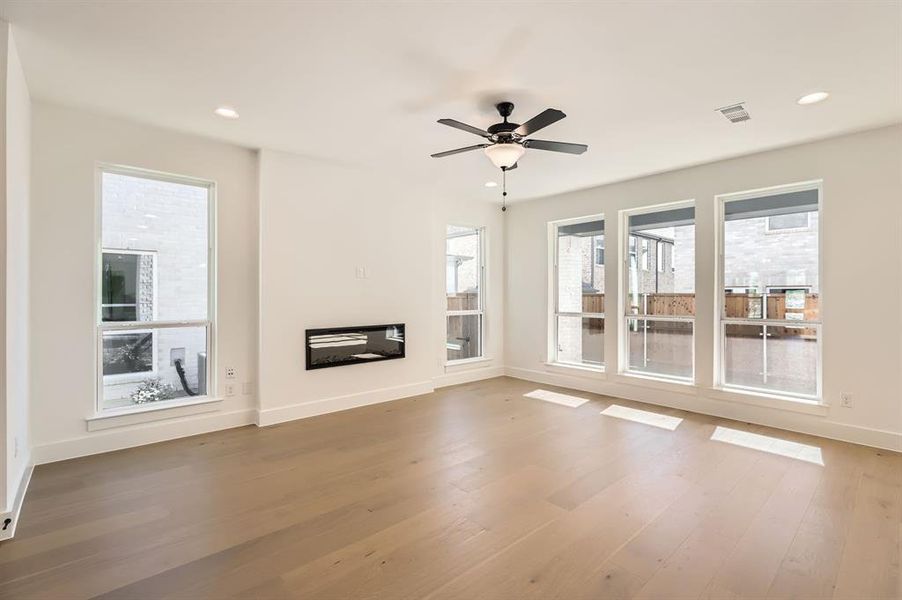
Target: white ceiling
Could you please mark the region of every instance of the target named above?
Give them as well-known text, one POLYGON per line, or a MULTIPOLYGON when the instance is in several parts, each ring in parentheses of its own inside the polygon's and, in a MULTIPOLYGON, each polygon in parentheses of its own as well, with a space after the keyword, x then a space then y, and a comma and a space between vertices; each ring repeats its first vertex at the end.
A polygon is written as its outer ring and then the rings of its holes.
POLYGON ((513 120, 521 122, 548 106, 564 110, 569 116, 535 137, 590 144, 587 154, 575 156, 529 150, 509 179, 512 199, 557 193, 902 120, 902 2, 740 2, 544 3, 276 2, 72 2, 0 0, 0 16, 12 23, 32 95, 38 99, 79 106, 254 147, 274 148, 379 170, 391 177, 438 183, 444 191, 495 200, 500 192, 482 186, 498 174, 481 151, 433 160, 429 153, 478 143, 480 138, 434 123, 445 116, 483 127, 499 120, 490 107, 494 100, 509 99, 517 104, 513 120), (714 108, 745 100, 753 120, 731 125, 714 108), (794 102, 800 95, 823 88, 833 94, 826 102, 802 108, 794 102), (212 110, 223 103, 238 108, 242 118, 232 122, 212 115, 212 110))

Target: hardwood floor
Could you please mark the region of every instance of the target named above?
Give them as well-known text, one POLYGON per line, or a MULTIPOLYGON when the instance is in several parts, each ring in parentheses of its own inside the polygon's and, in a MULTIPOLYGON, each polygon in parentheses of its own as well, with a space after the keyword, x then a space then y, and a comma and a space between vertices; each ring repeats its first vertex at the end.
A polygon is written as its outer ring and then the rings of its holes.
POLYGON ((615 598, 900 598, 900 535, 902 531, 902 455, 828 440, 505 378, 442 389, 436 393, 261 429, 248 427, 37 467, 14 540, 0 544, 0 598, 418 598, 438 599, 615 598), (673 430, 598 414, 611 403, 683 419, 673 430), (589 402, 575 409, 522 396, 538 387, 589 398, 589 402))

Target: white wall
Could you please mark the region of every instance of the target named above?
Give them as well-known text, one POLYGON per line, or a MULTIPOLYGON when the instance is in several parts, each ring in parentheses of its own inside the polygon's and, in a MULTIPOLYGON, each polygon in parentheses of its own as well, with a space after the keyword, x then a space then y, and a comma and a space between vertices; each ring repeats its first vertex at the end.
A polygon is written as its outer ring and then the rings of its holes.
POLYGON ((38 102, 33 105, 33 161, 31 251, 32 432, 36 462, 44 462, 192 434, 254 421, 255 395, 243 393, 243 382, 256 383, 257 297, 257 221, 256 152, 236 146, 73 109, 38 102), (95 227, 95 169, 98 162, 137 167, 215 181, 217 186, 218 290, 215 379, 223 393, 225 367, 237 368, 237 394, 208 407, 175 409, 150 416, 152 422, 88 431, 86 421, 95 411, 95 312, 94 303, 95 227))
POLYGON ((500 222, 484 205, 464 201, 445 203, 431 192, 374 171, 265 149, 260 154, 259 174, 260 204, 260 424, 265 424, 431 391, 436 377, 444 372, 444 228, 446 223, 485 226, 489 237, 489 354, 500 367, 502 337, 501 306, 502 234, 500 222), (305 371, 304 332, 310 328, 405 322, 406 326, 406 359, 305 371), (357 267, 365 268, 367 278, 357 278, 357 267))
MULTIPOLYGON (((5 443, 2 449, 2 508, 4 512, 13 510, 30 466, 28 412, 29 384, 29 340, 27 326, 29 307, 29 273, 28 269, 29 223, 30 99, 11 29, 7 23, 0 21, 0 63, 2 70, 0 81, 0 99, 3 160, 0 169, 3 174, 2 199, 3 241, 2 246, 2 281, 1 289, 2 324, 5 342, 0 350, 3 360, 0 376, 0 396, 5 443)), ((8 528, 0 537, 12 532, 8 528)))
MULTIPOLYGON (((900 307, 902 300, 902 171, 902 127, 896 126, 738 158, 586 190, 515 204, 507 213, 506 329, 505 346, 507 371, 516 376, 565 385, 613 395, 887 447, 902 448, 902 379, 899 367, 902 354, 900 307), (824 399, 830 405, 828 409, 799 412, 773 408, 768 401, 743 398, 748 404, 723 399, 724 394, 709 390, 714 383, 715 313, 715 195, 823 178, 823 273, 824 399), (615 302, 609 304, 606 322, 607 374, 588 376, 544 365, 547 350, 548 252, 548 221, 604 213, 606 220, 606 263, 615 266, 622 260, 618 237, 620 210, 690 199, 696 201, 696 387, 646 384, 616 374, 619 324, 615 302), (853 408, 839 407, 840 391, 853 393, 853 408)), ((620 270, 608 268, 604 287, 616 291, 620 270)))

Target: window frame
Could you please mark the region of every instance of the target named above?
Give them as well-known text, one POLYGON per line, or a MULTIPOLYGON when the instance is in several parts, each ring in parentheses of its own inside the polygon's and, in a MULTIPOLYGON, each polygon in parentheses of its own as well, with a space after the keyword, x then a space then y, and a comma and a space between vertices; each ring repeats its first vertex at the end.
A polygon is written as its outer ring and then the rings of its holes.
MULTIPOLYGON (((157 334, 151 329, 122 331, 115 332, 124 336, 130 333, 152 333, 152 370, 143 372, 114 374, 110 375, 102 375, 102 383, 127 383, 141 380, 149 376, 155 377, 158 373, 157 355, 158 357, 157 334)), ((124 254, 140 256, 150 256, 153 263, 153 312, 156 313, 157 301, 157 268, 158 264, 156 251, 128 249, 120 249, 108 247, 103 247, 101 251, 100 284, 100 302, 101 320, 104 307, 111 306, 127 306, 104 304, 102 296, 103 282, 103 254, 124 254)), ((138 314, 138 298, 136 289, 136 317, 138 314)), ((102 345, 103 341, 101 337, 101 358, 103 350, 102 345)), ((118 321, 121 323, 134 321, 118 321)), ((102 373, 102 361, 100 367, 102 373)), ((133 322, 142 322, 137 320, 133 322)))
POLYGON ((487 359, 486 352, 486 280, 486 226, 463 225, 454 223, 447 223, 444 229, 445 234, 444 239, 445 269, 445 295, 443 299, 445 311, 444 320, 444 348, 445 366, 451 366, 483 361, 487 359), (477 236, 477 248, 479 264, 478 273, 478 284, 479 288, 478 303, 478 308, 469 310, 447 310, 447 272, 448 266, 447 255, 448 227, 456 227, 468 229, 474 231, 477 236), (460 359, 448 360, 448 350, 447 346, 449 321, 451 316, 470 316, 479 315, 480 354, 476 356, 460 359))
POLYGON ((780 234, 802 232, 811 231, 811 218, 809 213, 803 213, 806 217, 806 225, 798 227, 776 228, 771 228, 771 220, 772 216, 765 217, 765 232, 768 234, 780 234))
POLYGON ((646 272, 650 271, 650 239, 646 237, 636 236, 638 243, 638 252, 639 260, 641 263, 641 270, 646 272))
MULTIPOLYGON (((756 395, 788 401, 820 405, 826 405, 823 394, 824 303, 824 278, 823 229, 824 201, 823 180, 814 180, 716 195, 716 241, 717 245, 715 273, 715 318, 714 329, 716 337, 714 350, 715 370, 715 388, 726 392, 756 395), (818 262, 818 302, 819 316, 818 320, 804 321, 782 319, 725 317, 725 209, 727 203, 763 196, 805 191, 816 190, 818 198, 817 242, 818 262), (814 395, 802 394, 726 383, 725 365, 726 326, 731 324, 763 326, 765 335, 767 326, 788 327, 800 327, 801 322, 805 328, 817 329, 816 370, 816 391, 814 395)), ((809 214, 807 229, 779 230, 765 233, 781 233, 811 230, 809 214)), ((766 305, 766 293, 762 297, 762 311, 766 305)), ((769 219, 765 219, 767 231, 769 219)))
MULTIPOLYGON (((95 185, 95 210, 94 235, 95 249, 94 272, 94 367, 95 373, 94 408, 96 416, 110 416, 145 412, 194 404, 216 398, 218 389, 215 376, 217 355, 216 347, 217 279, 216 257, 217 253, 216 231, 217 217, 216 181, 124 165, 96 162, 94 171, 95 185), (103 177, 105 173, 200 187, 207 189, 207 319, 190 320, 114 321, 103 321, 102 307, 103 239, 103 177), (155 402, 151 405, 140 405, 112 408, 105 408, 103 404, 104 382, 122 383, 129 380, 106 379, 125 375, 103 376, 103 334, 111 332, 132 332, 189 327, 204 327, 206 332, 206 381, 207 393, 202 396, 189 396, 155 402)), ((157 257, 154 255, 154 316, 157 311, 157 257)), ((153 335, 154 368, 153 375, 157 374, 157 336, 153 335)), ((130 253, 141 253, 150 251, 135 250, 130 253)), ((118 253, 129 253, 129 251, 114 250, 118 253)), ((128 378, 139 374, 127 374, 128 378)))
MULTIPOLYGON (((551 278, 549 306, 549 328, 547 362, 557 366, 582 369, 605 373, 608 358, 603 354, 602 364, 598 365, 587 363, 579 363, 559 360, 559 317, 599 318, 605 320, 605 312, 598 313, 559 311, 559 237, 558 232, 561 227, 597 221, 605 222, 604 244, 607 248, 607 230, 604 213, 549 222, 549 228, 551 259, 551 265, 550 274, 551 278)), ((607 262, 603 265, 597 265, 595 261, 595 253, 596 247, 593 243, 591 262, 593 268, 599 266, 604 266, 607 274, 607 262)), ((605 306, 607 306, 608 295, 605 291, 605 306)), ((606 261, 608 255, 605 250, 604 255, 606 261)))
MULTIPOLYGON (((136 249, 122 249, 107 247, 103 247, 101 251, 101 270, 100 274, 101 280, 101 294, 100 303, 101 316, 104 307, 113 306, 131 306, 122 304, 103 304, 102 299, 103 269, 102 262, 104 254, 124 254, 140 256, 150 256, 153 264, 153 299, 154 313, 156 312, 158 287, 157 282, 158 255, 157 251, 136 249)), ((136 317, 138 303, 136 298, 136 317)))
MULTIPOLYGON (((629 218, 634 216, 691 207, 697 209, 697 204, 694 199, 690 199, 623 210, 619 211, 619 232, 621 253, 618 302, 618 371, 620 375, 676 384, 689 385, 696 385, 697 368, 696 353, 697 313, 691 316, 677 315, 648 315, 642 312, 632 315, 627 313, 630 307, 629 262, 633 256, 637 263, 637 273, 644 270, 641 264, 641 236, 631 234, 629 227, 629 218), (692 374, 688 377, 684 377, 629 369, 629 319, 640 321, 653 321, 688 322, 692 324, 692 339, 690 343, 692 366, 692 374), (636 238, 635 253, 630 252, 630 238, 636 238)), ((697 298, 697 284, 693 284, 694 292, 697 298)), ((695 218, 692 224, 697 227, 695 218)))

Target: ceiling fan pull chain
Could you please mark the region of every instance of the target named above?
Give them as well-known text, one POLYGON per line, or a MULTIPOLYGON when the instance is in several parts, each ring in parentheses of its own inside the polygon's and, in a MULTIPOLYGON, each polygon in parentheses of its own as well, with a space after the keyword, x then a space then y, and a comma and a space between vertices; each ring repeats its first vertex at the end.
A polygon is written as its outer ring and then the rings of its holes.
POLYGON ((506 189, 506 173, 507 169, 502 167, 502 212, 506 212, 506 198, 507 194, 506 189))

